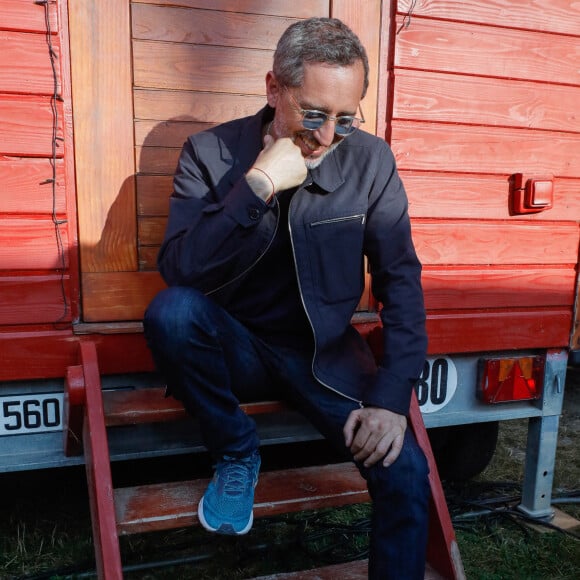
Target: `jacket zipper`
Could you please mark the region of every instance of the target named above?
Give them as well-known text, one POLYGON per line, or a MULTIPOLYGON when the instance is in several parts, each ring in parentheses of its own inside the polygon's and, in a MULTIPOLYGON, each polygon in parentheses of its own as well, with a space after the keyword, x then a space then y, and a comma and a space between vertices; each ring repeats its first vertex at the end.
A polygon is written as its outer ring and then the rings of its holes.
MULTIPOLYGON (((339 395, 358 404, 360 408, 363 408, 363 402, 353 397, 347 395, 334 388, 323 381, 317 376, 314 367, 314 362, 316 358, 317 350, 316 332, 308 311, 305 304, 298 268, 293 237, 293 232, 291 222, 291 215, 292 207, 296 193, 292 198, 290 202, 288 214, 288 224, 293 257, 300 297, 302 304, 314 336, 314 352, 311 365, 312 375, 325 387, 339 395)), ((311 226, 312 226, 335 221, 343 221, 346 219, 351 219, 354 217, 364 217, 364 213, 359 216, 351 216, 347 218, 338 218, 312 223, 311 226)))
MULTIPOLYGON (((235 277, 219 286, 218 287, 207 292, 206 295, 210 295, 221 290, 227 286, 233 283, 242 277, 252 269, 262 258, 267 252, 273 242, 276 235, 279 224, 279 217, 280 219, 279 212, 276 216, 276 226, 274 232, 267 245, 263 252, 259 255, 253 263, 235 277)), ((273 198, 276 200, 276 204, 278 204, 277 198, 273 198)))
POLYGON ((327 224, 338 223, 360 219, 361 221, 361 225, 364 225, 366 218, 366 214, 356 214, 356 215, 341 217, 332 218, 311 223, 309 227, 313 227, 327 224))

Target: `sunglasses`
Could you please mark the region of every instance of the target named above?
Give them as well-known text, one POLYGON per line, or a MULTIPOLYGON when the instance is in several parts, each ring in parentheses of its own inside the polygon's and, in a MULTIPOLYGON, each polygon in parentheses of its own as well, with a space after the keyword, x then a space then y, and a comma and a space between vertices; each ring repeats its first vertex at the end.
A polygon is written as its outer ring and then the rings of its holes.
POLYGON ((335 122, 334 130, 336 135, 343 137, 350 135, 360 126, 360 124, 365 122, 364 115, 359 103, 359 109, 361 114, 361 118, 349 115, 333 116, 321 111, 301 108, 299 104, 289 90, 287 92, 291 99, 297 110, 302 116, 302 125, 306 130, 313 131, 317 130, 330 120, 335 122))

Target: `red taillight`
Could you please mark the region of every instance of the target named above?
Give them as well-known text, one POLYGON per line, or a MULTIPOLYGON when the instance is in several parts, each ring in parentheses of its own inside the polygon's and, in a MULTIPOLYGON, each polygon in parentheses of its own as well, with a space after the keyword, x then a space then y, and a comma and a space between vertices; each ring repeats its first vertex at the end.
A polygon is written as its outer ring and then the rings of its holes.
POLYGON ((483 402, 490 404, 514 401, 539 399, 542 391, 545 359, 540 356, 529 357, 492 359, 482 359, 478 394, 483 402))

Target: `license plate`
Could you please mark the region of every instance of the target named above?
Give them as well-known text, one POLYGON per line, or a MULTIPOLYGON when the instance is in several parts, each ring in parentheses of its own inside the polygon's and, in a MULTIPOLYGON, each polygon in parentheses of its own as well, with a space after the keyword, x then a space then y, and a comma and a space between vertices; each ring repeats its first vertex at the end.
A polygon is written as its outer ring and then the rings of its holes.
POLYGON ((42 394, 12 395, 0 397, 0 436, 37 433, 62 430, 63 393, 46 393, 42 394))
POLYGON ((416 387, 416 391, 419 405, 422 413, 433 413, 439 411, 451 401, 456 391, 458 382, 458 375, 455 363, 450 357, 444 356, 440 356, 435 358, 429 358, 425 363, 423 371, 416 387))

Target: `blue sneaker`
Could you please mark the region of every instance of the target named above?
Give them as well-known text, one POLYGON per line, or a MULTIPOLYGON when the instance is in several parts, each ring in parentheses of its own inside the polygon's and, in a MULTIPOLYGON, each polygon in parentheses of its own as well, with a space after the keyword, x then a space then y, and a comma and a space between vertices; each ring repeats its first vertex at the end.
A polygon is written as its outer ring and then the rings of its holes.
POLYGON ((241 459, 225 456, 217 463, 214 476, 198 505, 198 516, 201 524, 208 531, 231 535, 239 535, 246 534, 251 529, 253 522, 254 489, 257 483, 259 470, 261 462, 259 452, 255 451, 252 455, 241 459))

